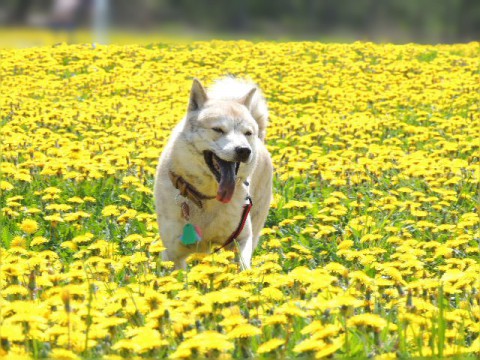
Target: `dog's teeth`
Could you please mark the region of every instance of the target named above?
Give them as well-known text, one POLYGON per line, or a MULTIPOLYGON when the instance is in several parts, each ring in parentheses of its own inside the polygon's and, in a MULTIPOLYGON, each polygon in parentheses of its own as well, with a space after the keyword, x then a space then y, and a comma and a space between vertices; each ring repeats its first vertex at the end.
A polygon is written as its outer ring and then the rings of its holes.
POLYGON ((212 164, 213 163, 215 169, 219 171, 220 170, 220 166, 216 158, 213 158, 212 164))

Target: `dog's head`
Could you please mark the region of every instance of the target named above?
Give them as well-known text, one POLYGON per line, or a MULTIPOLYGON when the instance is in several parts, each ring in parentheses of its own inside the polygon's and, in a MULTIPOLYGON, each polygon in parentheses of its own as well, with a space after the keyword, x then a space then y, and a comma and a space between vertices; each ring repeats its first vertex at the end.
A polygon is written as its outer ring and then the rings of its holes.
POLYGON ((218 184, 217 200, 227 204, 233 196, 237 176, 247 177, 253 169, 256 151, 255 146, 258 133, 258 126, 249 109, 256 87, 252 89, 238 100, 227 100, 209 99, 207 92, 198 80, 194 79, 191 90, 185 127, 186 125, 188 131, 184 131, 183 135, 188 137, 187 141, 194 146, 196 151, 203 154, 205 165, 218 184))

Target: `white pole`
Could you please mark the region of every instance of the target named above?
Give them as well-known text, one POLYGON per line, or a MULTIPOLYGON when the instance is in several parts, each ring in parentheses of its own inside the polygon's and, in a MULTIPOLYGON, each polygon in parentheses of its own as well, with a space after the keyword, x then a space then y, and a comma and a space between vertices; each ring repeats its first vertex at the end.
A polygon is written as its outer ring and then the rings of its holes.
POLYGON ((100 44, 108 44, 108 24, 109 4, 109 0, 93 0, 93 16, 94 38, 94 42, 100 44))

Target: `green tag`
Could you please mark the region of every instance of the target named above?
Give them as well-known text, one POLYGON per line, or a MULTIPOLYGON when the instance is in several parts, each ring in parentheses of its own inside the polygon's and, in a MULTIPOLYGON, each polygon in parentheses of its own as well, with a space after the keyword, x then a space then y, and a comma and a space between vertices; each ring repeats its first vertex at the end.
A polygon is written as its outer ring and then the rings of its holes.
POLYGON ((184 226, 183 231, 183 233, 181 237, 181 242, 185 245, 191 245, 201 240, 201 235, 198 227, 197 227, 192 224, 188 223, 184 226))

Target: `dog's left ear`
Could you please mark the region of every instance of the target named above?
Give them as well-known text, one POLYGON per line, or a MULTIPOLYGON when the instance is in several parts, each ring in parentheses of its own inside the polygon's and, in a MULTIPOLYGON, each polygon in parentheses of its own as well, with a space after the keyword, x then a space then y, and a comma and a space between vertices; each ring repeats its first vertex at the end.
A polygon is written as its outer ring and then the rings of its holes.
POLYGON ((208 99, 207 94, 205 89, 201 83, 198 79, 194 78, 190 94, 189 104, 188 107, 188 111, 196 111, 201 109, 204 105, 204 104, 208 99))
POLYGON ((239 98, 239 102, 250 110, 251 105, 253 98, 254 95, 257 89, 254 87, 243 97, 240 100, 239 98))

